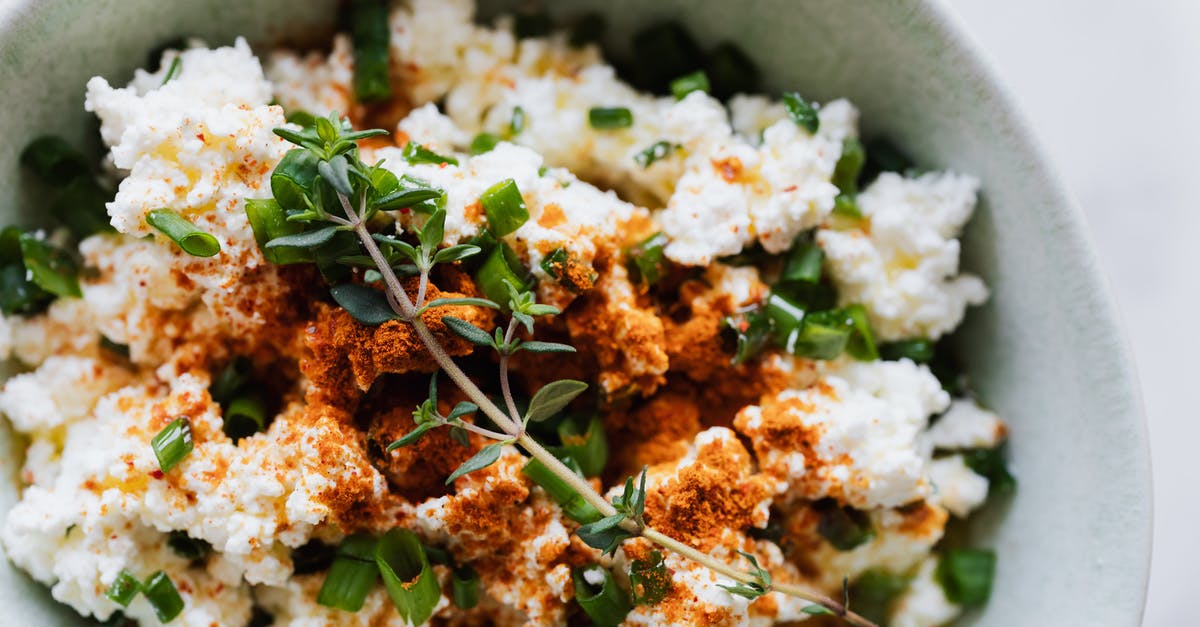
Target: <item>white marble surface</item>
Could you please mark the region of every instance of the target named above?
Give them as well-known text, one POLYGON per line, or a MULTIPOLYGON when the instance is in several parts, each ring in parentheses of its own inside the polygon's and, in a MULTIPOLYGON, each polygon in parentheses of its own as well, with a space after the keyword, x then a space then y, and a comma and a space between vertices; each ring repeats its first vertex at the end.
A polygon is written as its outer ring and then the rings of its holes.
POLYGON ((949 0, 1000 70, 1085 211, 1137 357, 1149 423, 1155 475, 1155 547, 1145 626, 1196 625, 1196 582, 1200 580, 1200 535, 1195 531, 1200 509, 1196 442, 1200 440, 1200 415, 1190 395, 1198 388, 1200 337, 1191 328, 1200 309, 1200 36, 1200 3, 1195 0, 1147 0, 1139 3, 1111 0, 949 0))

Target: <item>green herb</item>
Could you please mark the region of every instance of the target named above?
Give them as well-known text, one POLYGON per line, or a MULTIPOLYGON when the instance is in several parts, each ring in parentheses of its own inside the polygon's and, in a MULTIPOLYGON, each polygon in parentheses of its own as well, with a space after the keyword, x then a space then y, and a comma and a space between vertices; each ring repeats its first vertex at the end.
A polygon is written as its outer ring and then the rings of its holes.
POLYGON ((107 212, 106 203, 112 200, 113 196, 111 192, 102 188, 91 175, 76 177, 64 186, 60 195, 50 204, 50 213, 67 227, 75 238, 82 239, 95 233, 112 231, 107 212))
POLYGON ((673 584, 670 570, 666 567, 662 552, 653 549, 648 559, 634 559, 631 564, 629 576, 632 595, 632 601, 634 605, 655 605, 662 601, 671 591, 673 584))
POLYGON ((823 605, 815 604, 811 604, 802 608, 801 611, 806 614, 815 616, 826 615, 835 615, 833 611, 823 605))
POLYGON ((509 138, 519 134, 525 129, 526 123, 526 113, 522 106, 515 106, 513 110, 508 130, 509 138))
POLYGON ((540 37, 546 36, 551 32, 553 24, 548 13, 544 11, 521 11, 514 14, 514 33, 518 39, 522 39, 540 37))
POLYGON ((594 107, 589 110, 588 115, 589 123, 592 128, 599 130, 609 130, 627 128, 633 125, 633 117, 632 113, 628 108, 622 107, 594 107))
POLYGON ((335 301, 353 317, 357 322, 369 326, 377 326, 385 322, 400 319, 388 302, 384 293, 378 290, 358 284, 344 284, 333 287, 330 292, 335 301))
POLYGON ((575 398, 587 389, 588 385, 581 381, 565 379, 551 382, 545 385, 536 392, 531 400, 525 416, 525 421, 540 422, 553 416, 561 411, 575 398))
POLYGON ((725 589, 731 594, 753 600, 764 595, 771 589, 772 581, 771 573, 760 566, 757 560, 753 555, 739 550, 738 553, 750 562, 752 569, 751 575, 753 578, 753 582, 737 582, 732 585, 720 584, 720 587, 725 589))
POLYGON ((143 594, 152 606, 159 621, 163 623, 169 622, 177 617, 184 608, 184 602, 175 586, 167 574, 161 570, 152 575, 143 585, 143 594))
POLYGON ((682 76, 671 81, 670 86, 671 92, 677 101, 681 100, 693 91, 698 91, 706 93, 710 92, 710 86, 708 78, 704 71, 699 70, 682 76))
POLYGON ((311 263, 315 259, 310 251, 301 248, 276 245, 268 247, 269 242, 299 235, 303 233, 303 226, 296 222, 289 221, 283 208, 273 199, 258 200, 254 199, 246 199, 245 210, 257 243, 265 259, 271 263, 280 264, 311 263))
POLYGON ((160 86, 165 85, 180 74, 182 69, 181 55, 176 55, 172 61, 170 66, 161 83, 160 86))
POLYGON ((462 464, 446 479, 445 483, 448 485, 452 483, 458 478, 469 473, 486 468, 497 461, 506 442, 497 442, 484 447, 474 455, 462 464))
POLYGON ((213 400, 219 404, 224 405, 231 401, 249 382, 252 374, 252 365, 249 359, 239 356, 230 361, 210 385, 209 392, 213 400))
POLYGON ((736 347, 731 363, 736 366, 745 363, 759 354, 767 347, 771 340, 773 332, 772 323, 772 318, 764 308, 758 307, 753 307, 722 319, 726 328, 731 329, 736 339, 736 347))
POLYGON ((612 504, 617 513, 580 527, 576 531, 576 535, 587 545, 601 550, 603 554, 613 554, 623 541, 635 535, 621 525, 627 520, 633 522, 639 529, 645 526, 644 513, 646 494, 645 486, 646 480, 646 468, 642 469, 639 487, 635 488, 632 478, 627 478, 623 493, 613 500, 612 504))
POLYGON ((642 150, 634 158, 636 163, 644 169, 655 163, 682 149, 682 145, 675 143, 661 140, 642 150))
POLYGON ((451 576, 452 600, 455 606, 461 609, 472 609, 478 604, 479 598, 480 581, 478 575, 471 565, 462 565, 452 569, 451 576))
POLYGON ((989 483, 989 494, 1010 494, 1016 491, 1016 480, 1008 469, 1005 460, 1005 446, 1003 445, 991 449, 983 448, 973 449, 963 452, 964 462, 972 471, 988 479, 989 483))
POLYGON ((127 607, 141 590, 141 582, 131 573, 127 570, 122 569, 114 580, 112 584, 105 593, 105 596, 122 607, 127 607))
POLYGON ((171 422, 152 438, 151 445, 163 473, 169 472, 191 453, 194 447, 190 422, 186 416, 180 416, 171 422))
POLYGON ((923 338, 897 341, 879 345, 880 358, 891 361, 896 361, 902 359, 908 359, 916 363, 928 363, 933 360, 935 352, 935 344, 931 340, 923 338))
POLYGON ((995 552, 988 550, 962 549, 951 549, 941 557, 936 572, 936 577, 950 601, 967 607, 979 607, 985 605, 990 595, 996 563, 995 552))
POLYGON ((495 238, 501 238, 514 232, 529 219, 529 213, 522 195, 513 179, 507 179, 492 186, 481 195, 480 201, 487 217, 488 225, 488 230, 495 238))
MULTIPOLYGON (((546 491, 562 509, 564 514, 578 523, 585 524, 596 522, 602 518, 599 512, 578 493, 539 460, 531 459, 523 467, 522 472, 546 491)), ((571 458, 567 457, 562 462, 582 476, 577 463, 571 458)))
POLYGON ((65 251, 52 245, 38 233, 21 233, 18 237, 19 246, 25 269, 34 284, 49 293, 62 297, 80 297, 81 293, 77 278, 77 269, 75 263, 65 251))
POLYGON ((602 419, 596 413, 590 416, 579 414, 562 420, 556 427, 556 431, 562 445, 554 450, 563 454, 558 457, 569 457, 577 462, 584 476, 598 476, 604 469, 608 459, 609 449, 602 419))
POLYGON ((887 621, 893 601, 909 588, 910 578, 880 570, 873 569, 860 574, 853 584, 851 593, 855 601, 855 611, 861 615, 877 623, 882 623, 887 621))
POLYGON ((354 58, 354 73, 353 82, 356 99, 360 102, 368 103, 385 101, 391 97, 391 89, 389 77, 389 49, 390 35, 388 15, 388 3, 383 0, 352 0, 350 7, 350 19, 354 58))
POLYGON ((62 138, 57 136, 40 136, 31 141, 21 152, 20 162, 45 182, 57 186, 64 185, 91 172, 88 160, 78 151, 62 138))
POLYGON ((736 45, 728 42, 723 42, 709 53, 705 67, 712 86, 712 93, 716 98, 724 100, 738 93, 755 93, 759 91, 759 72, 754 62, 736 45))
POLYGON ((208 542, 200 539, 193 538, 185 531, 176 530, 168 533, 167 544, 179 557, 195 562, 202 561, 211 553, 212 547, 208 542))
POLYGON ((346 537, 339 546, 335 557, 317 597, 318 604, 351 612, 356 612, 361 609, 377 578, 380 570, 375 560, 377 540, 361 533, 346 537))
POLYGON ((408 164, 440 164, 459 165, 458 160, 452 157, 447 157, 436 153, 422 145, 414 141, 409 141, 404 148, 402 152, 402 156, 408 164))
POLYGON ((638 282, 645 285, 652 285, 660 281, 665 273, 668 262, 665 257, 665 248, 669 241, 663 233, 658 232, 626 251, 634 279, 638 282))
POLYGON ((241 439, 265 430, 267 423, 266 405, 263 399, 257 394, 250 393, 236 398, 230 402, 223 412, 223 431, 236 442, 241 439))
POLYGON ((862 545, 874 538, 875 532, 866 513, 846 506, 842 506, 832 499, 826 498, 813 503, 813 508, 818 516, 817 532, 839 551, 849 551, 862 545))
POLYGON ((577 568, 572 571, 576 600, 595 626, 600 627, 615 627, 621 624, 632 609, 632 605, 622 589, 617 585, 609 571, 598 566, 577 568), (603 574, 603 581, 598 587, 588 582, 585 573, 599 572, 603 574))
POLYGON ((0 309, 5 315, 24 314, 32 314, 42 310, 54 299, 54 295, 43 290, 27 278, 28 274, 23 263, 19 259, 18 252, 18 261, 14 263, 7 263, 0 267, 0 309))
POLYGON ((815 134, 819 128, 819 119, 816 107, 806 101, 797 92, 788 92, 783 94, 783 102, 786 110, 793 122, 810 133, 815 134))
POLYGON ((171 209, 163 208, 150 211, 146 217, 146 222, 165 235, 174 242, 183 250, 190 255, 200 257, 212 257, 222 250, 220 244, 214 236, 200 229, 171 209))
POLYGON ((436 373, 431 378, 427 399, 417 406, 412 415, 416 428, 397 441, 391 443, 386 450, 389 452, 417 441, 427 432, 436 427, 446 425, 462 429, 465 425, 460 418, 464 416, 477 412, 478 408, 475 404, 465 401, 459 402, 452 410, 448 416, 442 416, 438 410, 437 377, 436 373))
POLYGON ((469 147, 469 151, 471 155, 479 155, 493 150, 502 138, 490 133, 480 133, 474 137, 469 147))
POLYGON ((421 625, 428 620, 441 597, 439 584, 419 539, 413 532, 402 529, 392 529, 379 539, 375 552, 375 560, 387 591, 401 617, 413 625, 421 625))
POLYGON ((575 20, 570 29, 568 37, 569 44, 574 47, 581 47, 588 44, 600 42, 607 27, 605 18, 600 13, 588 13, 575 20))

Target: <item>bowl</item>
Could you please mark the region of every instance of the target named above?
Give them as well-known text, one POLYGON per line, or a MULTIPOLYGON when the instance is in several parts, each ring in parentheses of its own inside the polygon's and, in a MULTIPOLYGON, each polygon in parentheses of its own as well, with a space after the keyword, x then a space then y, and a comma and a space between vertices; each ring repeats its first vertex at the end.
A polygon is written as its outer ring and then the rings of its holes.
MULTIPOLYGON (((1140 625, 1151 545, 1151 498, 1148 444, 1132 360, 1082 218, 1013 103, 955 17, 938 2, 915 0, 705 1, 574 0, 548 3, 559 16, 599 9, 609 17, 608 39, 617 50, 635 28, 658 19, 682 19, 701 41, 735 40, 760 65, 768 94, 791 88, 819 101, 845 95, 861 108, 865 136, 884 134, 926 166, 975 173, 984 182, 980 207, 964 238, 964 266, 984 277, 993 291, 989 303, 972 311, 957 338, 980 398, 1011 423, 1010 454, 1021 484, 1015 497, 972 526, 976 542, 995 548, 1000 557, 993 595, 986 611, 965 620, 973 625, 1060 624, 1140 625)), ((98 73, 117 83, 127 80, 157 44, 186 34, 224 45, 240 34, 260 45, 321 40, 329 35, 337 3, 276 0, 56 0, 0 0, 0 82, 6 92, 0 114, 0 223, 36 223, 43 208, 17 166, 18 149, 38 133, 60 133, 73 143, 96 146, 94 119, 82 109, 85 81, 98 73)), ((0 607, 26 624, 84 624, 71 611, 56 605, 44 589, 0 559, 0 607)), ((16 500, 19 445, 0 419, 1 516, 16 500)), ((513 7, 484 1, 481 12, 485 17, 513 7)))

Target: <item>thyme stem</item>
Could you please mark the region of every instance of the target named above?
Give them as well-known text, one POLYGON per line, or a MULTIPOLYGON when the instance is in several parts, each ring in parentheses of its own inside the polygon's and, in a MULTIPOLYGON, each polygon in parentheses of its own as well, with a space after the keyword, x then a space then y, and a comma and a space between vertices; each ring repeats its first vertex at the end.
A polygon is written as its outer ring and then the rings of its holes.
MULTIPOLYGON (((350 219, 349 223, 376 265, 393 297, 390 301, 398 314, 411 325, 432 357, 454 382, 506 435, 502 436, 488 430, 486 436, 495 439, 513 439, 533 457, 542 463, 604 516, 613 516, 617 510, 583 478, 570 469, 525 432, 516 411, 509 388, 507 373, 507 355, 501 357, 501 383, 511 415, 507 415, 483 393, 445 350, 419 315, 415 306, 357 213, 352 208, 347 198, 337 193, 350 219)), ((622 524, 625 529, 736 581, 750 584, 758 581, 753 575, 719 560, 648 526, 641 526, 627 518, 622 524)), ((821 593, 796 584, 772 583, 770 590, 809 601, 823 606, 856 627, 876 627, 873 623, 821 593)), ((506 336, 506 343, 510 341, 516 327, 511 320, 506 336)))
MULTIPOLYGON (((502 389, 502 394, 508 410, 513 421, 522 425, 522 432, 524 429, 524 424, 516 407, 514 399, 511 391, 508 369, 509 370, 510 353, 506 350, 501 356, 499 361, 500 375, 500 381, 502 389)), ((504 341, 506 346, 510 345, 518 324, 517 320, 514 318, 510 320, 504 341)))

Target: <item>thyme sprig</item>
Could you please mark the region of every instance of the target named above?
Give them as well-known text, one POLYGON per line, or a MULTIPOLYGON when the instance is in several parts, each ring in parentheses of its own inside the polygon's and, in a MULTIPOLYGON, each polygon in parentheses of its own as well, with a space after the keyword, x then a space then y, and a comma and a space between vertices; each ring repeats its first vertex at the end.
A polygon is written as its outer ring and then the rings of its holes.
POLYGON ((438 412, 436 374, 428 398, 413 413, 416 429, 388 447, 392 449, 412 443, 433 428, 448 427, 460 436, 468 430, 493 441, 453 472, 448 481, 496 462, 506 445, 517 444, 599 512, 603 518, 576 531, 589 544, 611 554, 627 538, 642 537, 735 581, 730 590, 752 590, 758 595, 776 592, 810 601, 854 625, 869 626, 873 623, 848 610, 847 606, 805 586, 775 582, 750 554, 744 554, 756 568, 744 571, 653 529, 645 522, 646 476, 644 469, 637 486, 628 478, 623 493, 610 504, 592 486, 528 433, 528 423, 552 417, 588 388, 584 381, 558 380, 538 389, 524 414, 519 411, 509 383, 509 359, 518 352, 574 352, 569 345, 522 339, 516 335, 522 326, 531 338, 538 317, 560 314, 557 308, 537 303, 533 293, 505 282, 509 297, 506 306, 489 299, 466 298, 426 300, 430 273, 437 264, 465 259, 480 252, 479 246, 467 245, 439 248, 444 234, 444 193, 419 181, 401 179, 380 166, 361 162, 356 141, 387 133, 382 130, 356 131, 335 113, 298 130, 278 127, 274 133, 298 146, 286 155, 271 178, 275 203, 254 202, 256 239, 267 249, 287 249, 296 254, 270 256, 291 263, 316 262, 326 278, 335 281, 348 275, 330 269, 335 265, 365 270, 362 278, 382 282, 384 291, 344 280, 330 290, 335 300, 360 322, 373 325, 396 319, 409 325, 441 369, 469 399, 444 416, 438 412), (451 314, 439 317, 449 330, 474 344, 494 350, 499 356, 499 380, 502 392, 502 409, 457 365, 426 323, 424 313, 452 306, 480 306, 509 312, 508 322, 491 333, 451 314), (417 244, 370 231, 372 220, 381 212, 404 208, 424 217, 422 225, 414 230, 417 244), (462 419, 469 414, 480 412, 488 417, 498 430, 484 429, 462 419), (415 299, 401 283, 399 275, 418 277, 415 299), (351 233, 357 240, 356 251, 348 246, 341 233, 351 233))

